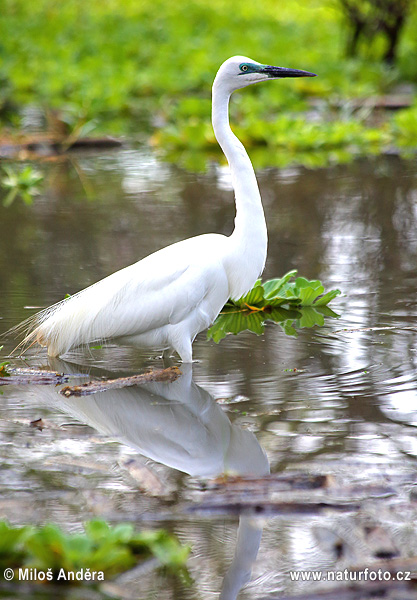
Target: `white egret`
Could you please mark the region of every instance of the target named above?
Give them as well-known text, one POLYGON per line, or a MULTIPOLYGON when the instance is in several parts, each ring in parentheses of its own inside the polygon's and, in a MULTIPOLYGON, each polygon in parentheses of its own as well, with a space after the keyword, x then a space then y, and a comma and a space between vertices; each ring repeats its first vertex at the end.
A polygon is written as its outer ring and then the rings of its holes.
POLYGON ((214 81, 212 91, 212 122, 215 135, 229 163, 235 195, 236 213, 234 232, 228 237, 218 234, 205 234, 172 244, 111 275, 70 297, 38 313, 23 323, 29 329, 22 345, 36 342, 47 347, 49 356, 59 356, 80 345, 112 339, 123 341, 145 348, 167 351, 176 351, 184 362, 192 362, 192 344, 197 334, 211 325, 228 299, 237 299, 249 291, 263 270, 267 251, 267 229, 256 177, 250 160, 243 146, 230 129, 228 110, 230 96, 236 90, 258 82, 285 77, 311 77, 315 75, 306 71, 264 65, 245 57, 235 56, 222 63, 214 81))

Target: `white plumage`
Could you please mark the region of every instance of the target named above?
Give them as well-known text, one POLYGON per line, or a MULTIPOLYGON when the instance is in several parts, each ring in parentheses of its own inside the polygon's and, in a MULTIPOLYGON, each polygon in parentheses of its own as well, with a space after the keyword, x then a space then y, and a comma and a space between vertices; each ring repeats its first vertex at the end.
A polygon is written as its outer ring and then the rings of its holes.
POLYGON ((215 135, 229 163, 236 200, 236 215, 234 232, 228 237, 217 234, 206 234, 179 242, 158 251, 62 301, 36 314, 18 327, 28 327, 28 332, 21 345, 25 346, 35 341, 48 348, 48 354, 52 356, 62 355, 79 345, 112 339, 124 341, 146 348, 177 351, 184 363, 192 361, 192 343, 197 334, 213 322, 228 299, 237 298, 249 291, 264 268, 267 249, 267 230, 257 182, 250 160, 243 146, 230 129, 228 115, 229 98, 233 91, 259 81, 284 77, 314 76, 307 72, 263 65, 244 57, 237 56, 228 60, 221 66, 213 83, 212 120, 215 135))

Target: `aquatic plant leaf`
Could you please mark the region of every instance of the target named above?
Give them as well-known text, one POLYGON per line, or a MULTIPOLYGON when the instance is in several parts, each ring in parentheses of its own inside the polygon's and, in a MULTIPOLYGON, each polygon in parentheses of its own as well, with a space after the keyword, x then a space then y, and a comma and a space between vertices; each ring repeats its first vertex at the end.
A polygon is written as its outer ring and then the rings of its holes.
POLYGON ((6 208, 10 207, 13 203, 15 199, 18 194, 18 189, 16 188, 12 188, 8 193, 3 201, 3 206, 6 208))
POLYGON ((292 319, 288 319, 281 323, 280 324, 281 327, 286 335, 296 337, 299 335, 293 325, 293 321, 292 319))
POLYGON ((324 324, 324 315, 317 311, 314 307, 310 306, 306 306, 301 309, 301 318, 297 321, 297 326, 301 328, 310 328, 316 326, 314 325, 323 326, 324 324))
POLYGON ((295 281, 295 287, 298 288, 309 288, 316 289, 323 288, 323 292, 324 290, 322 283, 318 280, 309 280, 303 277, 298 277, 295 281))
POLYGON ((7 165, 2 168, 6 174, 0 181, 3 188, 10 190, 3 202, 3 206, 8 207, 12 204, 18 195, 21 197, 25 204, 30 205, 33 200, 33 196, 38 195, 40 192, 37 186, 44 178, 43 174, 36 170, 30 165, 28 165, 19 171, 14 170, 9 166, 7 165))
POLYGON ((291 295, 287 296, 280 296, 273 298, 268 299, 267 302, 267 306, 270 307, 277 307, 282 305, 285 304, 293 306, 297 306, 301 304, 301 301, 297 296, 291 295))
POLYGON ((341 293, 338 289, 324 293, 324 287, 319 280, 309 280, 303 277, 295 277, 298 271, 292 270, 282 277, 269 280, 263 283, 259 279, 248 293, 237 301, 229 301, 208 331, 207 335, 208 339, 212 339, 217 343, 228 334, 237 334, 247 329, 259 335, 263 333, 265 321, 272 321, 280 324, 286 335, 297 336, 295 327, 301 328, 306 327, 323 326, 325 317, 338 318, 339 315, 328 309, 327 304, 341 293))
POLYGON ((212 339, 217 343, 227 335, 232 334, 236 335, 241 332, 247 330, 251 331, 260 336, 264 331, 264 325, 266 321, 271 321, 277 323, 290 319, 291 323, 296 319, 301 316, 300 312, 280 307, 266 310, 251 311, 247 309, 243 310, 227 310, 221 313, 207 333, 208 339, 212 339))
POLYGON ((325 289, 321 286, 318 290, 311 287, 300 288, 299 296, 302 306, 309 306, 313 304, 316 299, 317 299, 325 289))
POLYGON ((264 312, 265 320, 273 321, 273 322, 281 324, 284 321, 288 321, 292 322, 300 317, 300 310, 291 309, 287 309, 282 307, 274 308, 268 313, 264 312))
POLYGON ((87 534, 93 541, 98 542, 106 538, 108 538, 109 534, 110 528, 107 522, 106 522, 101 519, 94 519, 85 524, 85 530, 87 534))
POLYGON ((295 282, 295 290, 296 294, 301 300, 302 306, 310 306, 315 300, 319 296, 324 293, 324 288, 319 280, 312 280, 310 281, 302 277, 298 277, 295 282))
POLYGON ((259 335, 263 333, 264 329, 263 323, 265 319, 265 314, 261 311, 254 312, 247 309, 233 310, 228 309, 221 313, 217 318, 214 324, 210 328, 207 333, 208 339, 212 339, 217 343, 228 334, 233 334, 235 335, 245 330, 249 330, 259 335))
POLYGON ((182 546, 177 539, 163 530, 156 530, 154 531, 148 530, 139 533, 132 541, 133 544, 140 544, 144 547, 151 549, 153 554, 158 558, 163 565, 172 566, 183 566, 187 560, 190 550, 190 546, 186 545, 182 546))
POLYGON ((6 521, 0 521, 0 569, 14 567, 23 563, 24 556, 23 543, 31 531, 31 526, 15 527, 11 527, 6 521))
POLYGON ((319 298, 314 302, 314 306, 316 307, 320 306, 325 307, 328 303, 341 294, 341 291, 337 289, 328 292, 319 298))
POLYGON ((229 333, 230 333, 228 321, 222 313, 216 319, 213 325, 208 329, 207 334, 207 340, 213 339, 214 343, 218 343, 229 333))
POLYGON ((239 299, 236 303, 239 306, 243 306, 247 305, 254 306, 260 306, 264 298, 264 289, 261 283, 261 280, 258 280, 255 284, 253 288, 244 296, 239 299))
POLYGON ((333 318, 339 318, 340 315, 332 310, 330 307, 326 306, 317 305, 317 303, 316 302, 313 306, 315 310, 323 315, 323 316, 333 318))
POLYGON ((285 285, 289 280, 297 274, 297 270, 293 270, 286 273, 283 277, 272 279, 267 281, 262 284, 265 291, 265 299, 273 298, 279 295, 286 291, 287 287, 285 285))

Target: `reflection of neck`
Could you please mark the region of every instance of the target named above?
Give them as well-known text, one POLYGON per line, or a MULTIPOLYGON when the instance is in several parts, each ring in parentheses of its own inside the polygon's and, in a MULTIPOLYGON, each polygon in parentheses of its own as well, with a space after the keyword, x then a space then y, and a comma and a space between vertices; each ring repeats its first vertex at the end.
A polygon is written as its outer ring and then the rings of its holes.
POLYGON ((258 554, 262 533, 262 524, 260 519, 245 517, 240 517, 235 553, 232 563, 228 570, 224 579, 222 589, 220 595, 219 600, 235 600, 241 588, 250 580, 252 568, 258 554))
POLYGON ((267 229, 257 181, 250 159, 243 145, 230 129, 228 112, 230 93, 222 84, 221 80, 215 82, 213 86, 212 109, 212 120, 215 136, 227 159, 230 167, 232 182, 235 193, 236 209, 235 228, 231 237, 233 253, 234 267, 230 266, 232 278, 232 290, 231 296, 235 298, 244 294, 253 284, 262 271, 266 260, 267 242, 267 229), (245 276, 244 281, 240 277, 235 263, 238 258, 244 268, 245 276))

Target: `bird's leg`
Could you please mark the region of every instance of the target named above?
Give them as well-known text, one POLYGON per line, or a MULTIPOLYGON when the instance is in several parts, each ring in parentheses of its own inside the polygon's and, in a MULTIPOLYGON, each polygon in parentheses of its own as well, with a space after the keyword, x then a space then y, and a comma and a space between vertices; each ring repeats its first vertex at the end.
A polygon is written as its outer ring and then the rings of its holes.
POLYGON ((163 361, 164 365, 164 369, 165 368, 172 366, 174 362, 172 359, 172 350, 170 349, 164 349, 161 357, 163 361))

